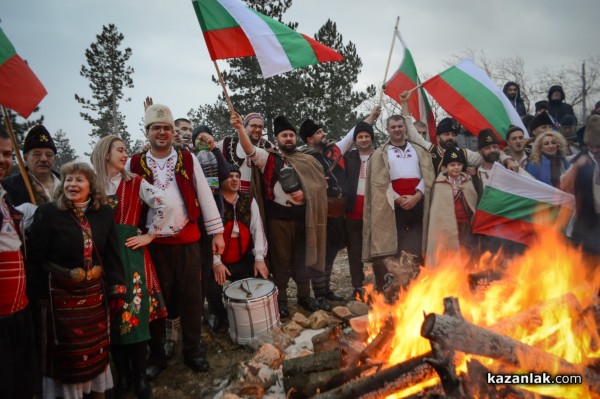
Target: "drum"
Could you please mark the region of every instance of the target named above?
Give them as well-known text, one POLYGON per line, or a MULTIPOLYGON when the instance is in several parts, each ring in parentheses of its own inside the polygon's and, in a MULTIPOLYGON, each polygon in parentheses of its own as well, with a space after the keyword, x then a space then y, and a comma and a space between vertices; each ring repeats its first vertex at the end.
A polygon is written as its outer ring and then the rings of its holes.
POLYGON ((252 339, 263 335, 279 325, 279 313, 277 303, 277 289, 272 281, 258 278, 248 278, 231 283, 224 291, 223 294, 227 309, 229 324, 229 333, 233 341, 241 345, 245 345, 252 339))

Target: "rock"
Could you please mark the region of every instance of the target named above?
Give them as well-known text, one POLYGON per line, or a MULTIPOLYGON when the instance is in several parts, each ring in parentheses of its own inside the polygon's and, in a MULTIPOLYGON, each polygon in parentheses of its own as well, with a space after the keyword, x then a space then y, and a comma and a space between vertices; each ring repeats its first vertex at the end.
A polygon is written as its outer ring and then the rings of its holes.
POLYGON ((315 330, 327 327, 328 325, 329 314, 323 310, 319 310, 310 315, 309 319, 311 328, 315 330))
POLYGON ((308 318, 301 313, 297 312, 299 313, 295 313, 291 320, 295 322, 304 328, 310 328, 310 322, 308 318))
POLYGON ((290 322, 283 326, 282 329, 289 337, 294 338, 300 335, 300 334, 304 329, 303 327, 294 321, 290 321, 290 322))
POLYGON ((283 361, 284 355, 283 351, 281 351, 273 345, 269 343, 267 343, 260 347, 260 348, 253 358, 254 361, 264 364, 268 366, 272 369, 276 369, 280 366, 283 361))
POLYGON ((357 301, 352 301, 348 303, 347 307, 351 313, 355 316, 363 316, 368 314, 369 310, 369 309, 368 305, 363 302, 357 301))
POLYGON ((225 399, 241 399, 238 395, 231 393, 225 393, 222 398, 225 399))
POLYGON ((353 316, 349 309, 343 306, 337 306, 332 309, 332 314, 336 317, 342 320, 347 319, 353 316))

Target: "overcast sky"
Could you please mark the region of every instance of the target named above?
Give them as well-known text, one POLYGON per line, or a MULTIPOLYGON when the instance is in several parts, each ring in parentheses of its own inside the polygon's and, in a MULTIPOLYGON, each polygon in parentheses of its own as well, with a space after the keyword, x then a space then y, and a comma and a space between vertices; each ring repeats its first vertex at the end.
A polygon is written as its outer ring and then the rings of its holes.
MULTIPOLYGON (((90 98, 89 81, 79 75, 80 68, 86 62, 84 52, 102 30, 102 26, 113 22, 125 37, 123 45, 132 49, 133 54, 128 64, 136 70, 132 77, 135 87, 124 92, 133 101, 120 105, 133 139, 142 138, 139 124, 143 115, 143 100, 147 95, 171 107, 175 118, 184 117, 191 108, 215 101, 220 89, 210 81, 214 70, 190 0, 3 0, 0 4, 0 25, 19 53, 29 64, 49 92, 40 105, 46 126, 52 134, 59 129, 64 130, 79 155, 89 150, 90 125, 80 117, 81 106, 74 100, 74 93, 90 98)), ((357 90, 371 84, 381 85, 396 17, 401 16, 400 31, 412 53, 421 76, 436 74, 444 69, 444 61, 469 49, 483 50, 489 59, 498 59, 517 55, 522 57, 529 72, 546 65, 552 69, 579 63, 584 59, 600 53, 597 37, 600 0, 517 0, 489 1, 465 0, 318 0, 295 0, 283 20, 299 22, 298 31, 313 36, 329 17, 335 22, 345 42, 354 41, 363 63, 357 90)), ((397 45, 388 76, 400 65, 402 49, 397 45)), ((225 61, 219 61, 220 68, 225 68, 225 61)))

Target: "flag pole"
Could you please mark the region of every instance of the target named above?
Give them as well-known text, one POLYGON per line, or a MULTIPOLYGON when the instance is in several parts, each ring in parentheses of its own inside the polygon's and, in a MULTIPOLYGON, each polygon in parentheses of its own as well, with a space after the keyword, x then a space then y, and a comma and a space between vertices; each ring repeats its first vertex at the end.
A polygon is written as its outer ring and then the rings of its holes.
POLYGON ((31 184, 28 173, 25 169, 24 163, 20 153, 16 137, 10 119, 8 112, 5 106, 2 106, 6 128, 11 139, 12 144, 15 156, 16 157, 19 169, 22 176, 32 204, 37 206, 36 202, 31 184))
POLYGON ((384 77, 378 102, 379 107, 381 105, 386 81, 392 54, 394 46, 400 18, 398 15, 397 20, 394 29, 392 41, 389 53, 385 70, 384 77))
POLYGON ((216 60, 213 60, 213 63, 216 69, 220 84, 221 84, 224 94, 226 100, 230 111, 230 113, 233 117, 236 114, 232 102, 230 98, 224 81, 217 63, 216 60))

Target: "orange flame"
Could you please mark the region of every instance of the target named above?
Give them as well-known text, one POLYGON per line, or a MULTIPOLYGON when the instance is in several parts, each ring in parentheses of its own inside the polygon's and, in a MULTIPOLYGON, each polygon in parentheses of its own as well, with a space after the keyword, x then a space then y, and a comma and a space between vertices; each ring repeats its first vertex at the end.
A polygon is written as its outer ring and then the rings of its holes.
MULTIPOLYGON (((371 338, 375 337, 387 318, 392 316, 397 330, 392 343, 392 352, 388 359, 378 359, 392 365, 402 362, 431 350, 429 341, 419 335, 424 313, 443 313, 443 298, 451 296, 459 297, 463 317, 476 325, 490 327, 502 320, 534 307, 539 307, 538 316, 533 319, 519 322, 501 333, 557 356, 577 365, 586 365, 591 359, 600 357, 599 344, 600 340, 593 316, 584 316, 583 308, 594 307, 594 299, 600 285, 600 276, 591 273, 592 268, 580 250, 566 244, 564 238, 557 233, 545 231, 535 243, 522 255, 500 264, 501 256, 492 257, 488 254, 483 256, 478 263, 469 267, 464 266, 464 254, 452 253, 439 253, 436 258, 441 260, 435 268, 423 268, 418 276, 393 304, 386 303, 385 297, 368 289, 372 303, 372 310, 369 314, 369 331, 371 338), (468 274, 482 271, 493 267, 504 275, 502 279, 491 283, 484 289, 471 290, 467 278, 468 274), (554 306, 539 306, 548 301, 554 306)), ((528 385, 521 388, 556 397, 586 398, 593 396, 581 385, 559 386, 534 386, 528 385)), ((429 381, 412 389, 418 391, 436 382, 429 381)), ((389 397, 402 397, 410 393, 402 392, 389 397)), ((486 359, 486 366, 493 368, 493 362, 486 359)), ((457 371, 465 371, 464 360, 457 371)))

